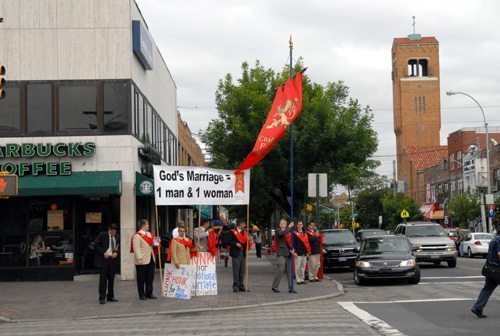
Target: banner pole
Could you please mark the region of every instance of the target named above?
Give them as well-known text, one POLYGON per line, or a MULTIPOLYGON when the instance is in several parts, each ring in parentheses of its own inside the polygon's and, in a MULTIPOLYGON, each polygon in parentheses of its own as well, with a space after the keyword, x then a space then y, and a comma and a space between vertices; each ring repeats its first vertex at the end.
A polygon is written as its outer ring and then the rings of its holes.
MULTIPOLYGON (((290 216, 292 223, 294 220, 294 152, 293 129, 293 123, 290 127, 290 216)), ((290 34, 289 46, 290 70, 289 74, 289 78, 293 78, 293 44, 292 37, 290 34)), ((295 290, 294 289, 294 256, 291 252, 290 259, 290 275, 291 291, 295 290)), ((293 235, 292 233, 291 245, 291 249, 294 250, 293 241, 293 235)))
MULTIPOLYGON (((158 245, 158 257, 160 276, 159 275, 160 281, 160 287, 161 291, 160 292, 163 297, 163 277, 162 270, 161 251, 161 245, 158 245)), ((158 208, 155 203, 155 212, 156 232, 157 234, 159 238, 160 236, 159 226, 158 213, 158 208)))
MULTIPOLYGON (((246 244, 245 258, 245 290, 248 291, 248 282, 249 274, 248 269, 249 271, 248 258, 248 254, 249 250, 248 249, 249 243, 247 240, 246 244)), ((249 228, 249 217, 250 213, 249 202, 247 205, 247 239, 250 237, 249 228)))
MULTIPOLYGON (((201 205, 199 205, 198 208, 198 223, 197 238, 197 242, 198 248, 199 250, 200 240, 201 232, 200 234, 201 226, 201 205)), ((195 296, 197 295, 198 283, 199 260, 199 255, 200 251, 198 251, 198 253, 195 258, 196 262, 195 282, 195 296)))

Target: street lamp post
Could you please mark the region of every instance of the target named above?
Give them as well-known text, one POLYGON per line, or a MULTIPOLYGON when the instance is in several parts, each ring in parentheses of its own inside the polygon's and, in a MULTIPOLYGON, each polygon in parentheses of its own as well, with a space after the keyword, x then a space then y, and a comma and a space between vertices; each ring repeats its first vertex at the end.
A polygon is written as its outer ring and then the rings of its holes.
MULTIPOLYGON (((482 107, 478 101, 475 98, 468 94, 463 92, 448 91, 445 93, 449 96, 460 94, 468 97, 474 101, 478 106, 482 114, 485 128, 486 138, 486 154, 487 176, 487 194, 489 195, 491 194, 490 173, 490 156, 489 141, 488 124, 485 117, 484 111, 482 107)), ((492 219, 493 218, 489 217, 487 229, 487 232, 490 232, 490 228, 492 225, 492 219)))

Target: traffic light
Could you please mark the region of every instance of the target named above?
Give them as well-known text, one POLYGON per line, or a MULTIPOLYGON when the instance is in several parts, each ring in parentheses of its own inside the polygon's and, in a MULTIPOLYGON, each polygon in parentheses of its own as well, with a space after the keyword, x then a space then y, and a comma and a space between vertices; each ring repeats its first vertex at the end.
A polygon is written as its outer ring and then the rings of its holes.
POLYGON ((4 75, 5 77, 6 70, 4 66, 0 64, 0 99, 4 98, 6 94, 5 91, 5 85, 6 81, 4 75))
POLYGON ((313 205, 311 204, 306 204, 306 211, 310 213, 313 212, 313 205))
POLYGON ((17 175, 9 174, 7 174, 0 172, 0 197, 7 196, 17 196, 18 194, 18 179, 17 175))

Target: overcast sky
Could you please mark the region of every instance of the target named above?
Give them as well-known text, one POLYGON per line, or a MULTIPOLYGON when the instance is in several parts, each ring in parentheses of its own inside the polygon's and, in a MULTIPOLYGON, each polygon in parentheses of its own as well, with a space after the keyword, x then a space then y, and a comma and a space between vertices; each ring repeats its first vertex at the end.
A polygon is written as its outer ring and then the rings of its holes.
POLYGON ((487 120, 492 127, 500 124, 500 0, 417 0, 351 0, 347 1, 293 0, 137 0, 151 32, 164 57, 177 85, 178 105, 182 116, 194 133, 207 127, 209 120, 217 117, 213 96, 218 82, 227 72, 239 77, 242 60, 254 64, 257 59, 267 68, 281 70, 288 58, 288 40, 291 33, 294 41, 294 58, 303 57, 312 81, 323 84, 332 81, 343 80, 350 88, 351 96, 358 99, 361 104, 371 106, 375 116, 374 127, 379 137, 378 159, 383 165, 376 170, 381 174, 392 176, 392 157, 379 157, 395 154, 395 136, 393 130, 391 68, 391 46, 394 37, 405 37, 412 32, 412 15, 416 16, 416 32, 426 36, 436 36, 440 43, 442 125, 441 132, 441 143, 446 144, 446 135, 460 128, 483 125, 481 113, 471 100, 464 96, 446 96, 446 90, 464 91, 475 97, 483 106, 487 120))

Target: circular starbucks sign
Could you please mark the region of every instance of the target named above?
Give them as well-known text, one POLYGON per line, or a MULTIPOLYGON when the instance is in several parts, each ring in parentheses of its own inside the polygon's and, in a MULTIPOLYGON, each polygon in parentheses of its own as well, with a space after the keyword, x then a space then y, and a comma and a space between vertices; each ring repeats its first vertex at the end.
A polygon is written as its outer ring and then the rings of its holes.
POLYGON ((152 182, 148 180, 145 180, 141 182, 139 186, 139 191, 140 189, 141 193, 148 195, 152 193, 153 193, 153 191, 154 187, 152 182))

